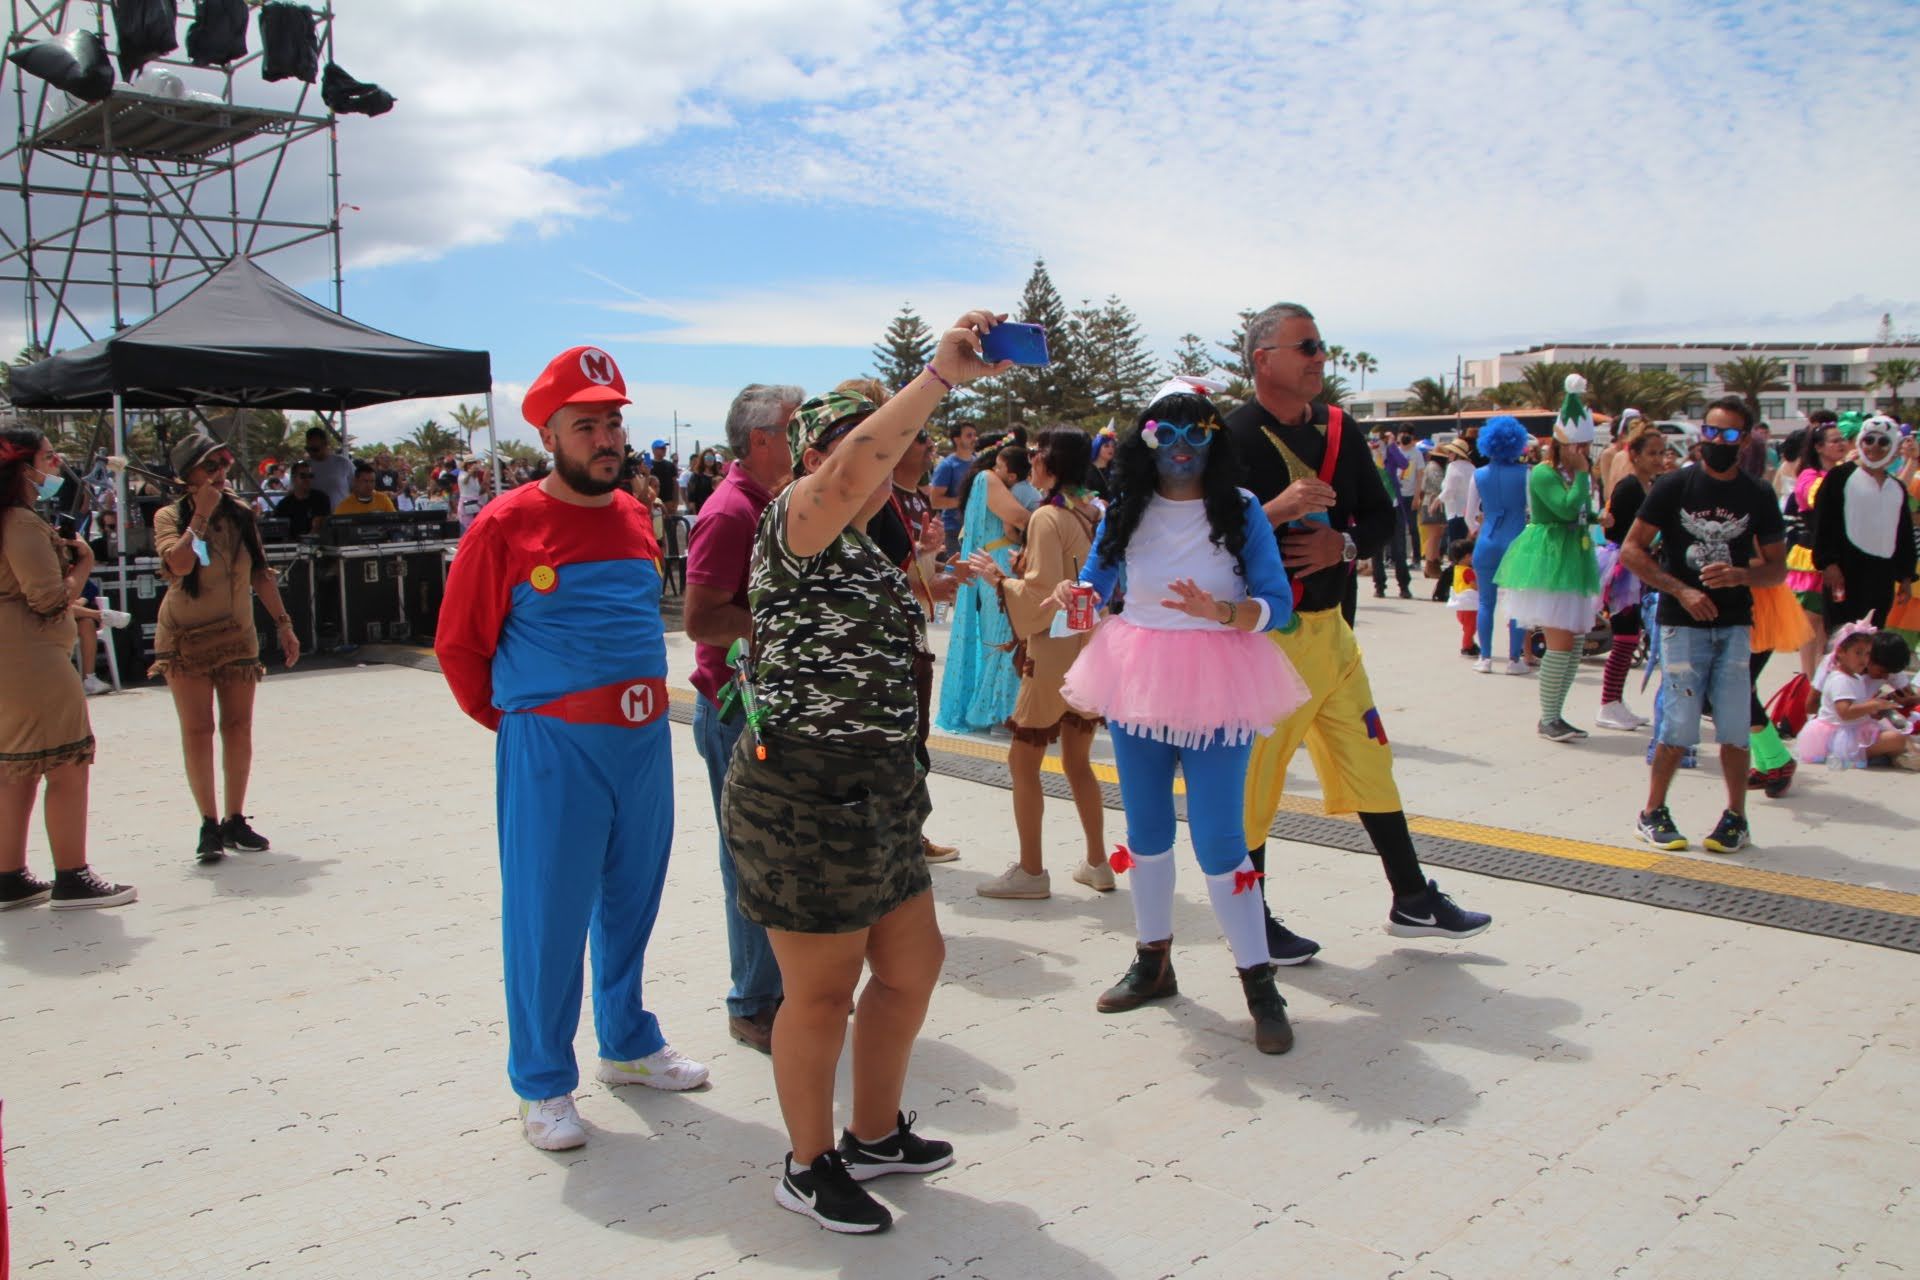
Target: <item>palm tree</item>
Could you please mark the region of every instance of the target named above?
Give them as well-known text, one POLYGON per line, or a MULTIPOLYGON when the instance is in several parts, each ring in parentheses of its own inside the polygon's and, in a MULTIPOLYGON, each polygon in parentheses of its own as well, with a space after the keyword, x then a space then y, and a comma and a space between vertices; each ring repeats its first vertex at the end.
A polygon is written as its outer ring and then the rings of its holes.
POLYGON ((1704 398, 1699 386, 1668 371, 1649 371, 1632 374, 1626 381, 1622 407, 1636 407, 1652 419, 1670 418, 1684 414, 1690 406, 1704 398))
POLYGON ((1411 383, 1408 389, 1411 394, 1404 411, 1408 415, 1431 416, 1460 412, 1461 404, 1458 392, 1448 385, 1448 378, 1444 374, 1439 378, 1420 378, 1411 383))
POLYGON ((1323 373, 1323 389, 1315 399, 1319 403, 1332 406, 1344 405, 1352 396, 1352 389, 1342 375, 1336 372, 1323 373))
POLYGON ((1785 389, 1781 380, 1786 372, 1785 364, 1769 357, 1749 356, 1714 366, 1714 373, 1721 381, 1727 393, 1744 399, 1756 422, 1760 420, 1759 397, 1764 391, 1785 389))
POLYGON ((1630 402, 1625 395, 1632 379, 1627 366, 1619 360, 1608 358, 1594 358, 1571 363, 1570 370, 1586 378, 1588 386, 1584 398, 1589 409, 1615 418, 1630 402))
POLYGON ((436 460, 454 452, 460 447, 460 437, 429 418, 405 437, 403 443, 417 450, 421 456, 429 460, 436 460))
POLYGON ((1510 409, 1532 407, 1534 403, 1534 394, 1526 384, 1521 382, 1503 382, 1481 393, 1481 398, 1485 399, 1490 407, 1498 409, 1510 409))
POLYGON ((1342 346, 1336 344, 1327 346, 1327 364, 1336 370, 1350 369, 1351 365, 1346 349, 1342 346))
POLYGON ((478 431, 486 429, 489 425, 489 419, 483 408, 462 403, 450 412, 449 416, 455 428, 465 433, 467 437, 467 449, 471 453, 473 449, 473 438, 478 431))
POLYGON ((1349 367, 1360 375, 1360 388, 1364 391, 1367 374, 1377 372, 1379 366, 1377 360, 1369 352, 1359 351, 1350 356, 1349 367))
POLYGON ((1874 378, 1867 385, 1869 389, 1883 388, 1887 391, 1890 404, 1890 416, 1898 420, 1900 416, 1899 387, 1920 379, 1920 360, 1905 358, 1891 358, 1880 361, 1874 378))
POLYGON ((1565 396, 1564 381, 1572 366, 1559 362, 1537 362, 1523 368, 1520 381, 1528 390, 1530 407, 1548 410, 1559 410, 1565 396))

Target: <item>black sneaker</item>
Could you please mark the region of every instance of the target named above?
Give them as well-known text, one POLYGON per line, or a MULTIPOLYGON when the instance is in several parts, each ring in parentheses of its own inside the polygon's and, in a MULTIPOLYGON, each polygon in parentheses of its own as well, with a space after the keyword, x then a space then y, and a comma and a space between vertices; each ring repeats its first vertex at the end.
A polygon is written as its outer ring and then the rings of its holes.
POLYGON ((953 1146, 948 1142, 923 1138, 910 1132, 918 1113, 897 1113, 897 1127, 895 1132, 879 1142, 867 1143, 858 1140, 849 1129, 843 1131, 839 1151, 852 1177, 859 1182, 894 1173, 929 1173, 946 1167, 953 1162, 953 1146))
POLYGON ((1689 841, 1677 828, 1667 806, 1663 805, 1653 810, 1641 813, 1636 820, 1635 833, 1640 839, 1656 848, 1672 851, 1687 849, 1689 841))
POLYGON ((226 849, 248 852, 266 852, 270 847, 269 841, 251 828, 244 815, 235 814, 228 817, 220 826, 220 834, 226 849))
POLYGON ((53 884, 36 878, 26 867, 13 872, 0 873, 0 911, 12 910, 30 907, 46 901, 52 893, 53 884))
POLYGON ((1784 797, 1787 793, 1797 770, 1797 761, 1789 760, 1773 770, 1764 781, 1763 790, 1767 798, 1776 799, 1784 797))
POLYGON ((1473 658, 1478 659, 1481 655, 1481 651, 1477 643, 1478 642, 1461 647, 1460 651, 1460 655, 1467 658, 1473 658))
POLYGON ((1401 937, 1440 937, 1462 939, 1473 937, 1485 931, 1492 922, 1489 914, 1462 910, 1450 897, 1439 890, 1435 881, 1429 880, 1426 890, 1412 899, 1395 899, 1386 927, 1388 934, 1401 937))
POLYGON ((1588 733, 1570 724, 1560 717, 1538 722, 1537 731, 1540 736, 1556 742, 1580 741, 1589 737, 1588 733))
POLYGON ((1269 914, 1265 922, 1267 943, 1271 962, 1276 965, 1287 966, 1302 964, 1316 955, 1321 946, 1317 942, 1294 933, 1269 914))
POLYGON ((90 868, 84 866, 71 871, 58 871, 52 888, 50 910, 63 910, 112 907, 137 901, 137 890, 132 886, 108 882, 90 868))
POLYGON ((788 1152, 783 1176, 776 1186, 775 1199, 780 1206, 813 1219, 820 1226, 837 1233, 858 1234, 883 1232, 892 1225, 891 1213, 858 1184, 839 1151, 831 1149, 817 1157, 809 1166, 797 1170, 788 1152))
POLYGON ((1738 852, 1750 843, 1750 830, 1745 816, 1726 809, 1716 825, 1703 841, 1704 848, 1713 853, 1730 854, 1738 852))
POLYGON ((198 862, 204 865, 216 863, 224 859, 226 849, 223 832, 223 825, 215 819, 205 817, 201 826, 197 852, 198 862))

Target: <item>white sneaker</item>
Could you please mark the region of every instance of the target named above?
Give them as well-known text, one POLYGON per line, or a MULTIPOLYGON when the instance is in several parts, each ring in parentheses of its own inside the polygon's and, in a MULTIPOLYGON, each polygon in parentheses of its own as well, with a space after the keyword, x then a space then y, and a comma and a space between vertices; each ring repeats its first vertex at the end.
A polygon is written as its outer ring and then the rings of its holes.
POLYGON ((571 1094, 536 1102, 521 1100, 520 1109, 524 1135, 531 1145, 542 1150, 557 1151, 577 1148, 586 1144, 587 1136, 571 1094))
POLYGON ((121 629, 128 625, 132 619, 132 615, 128 612, 101 606, 102 624, 111 629, 121 629))
POLYGON ((112 686, 95 675, 89 674, 83 677, 82 685, 84 693, 89 697, 112 692, 112 686))
POLYGON ((709 1067, 683 1055, 669 1044, 649 1056, 629 1061, 599 1060, 596 1079, 613 1087, 636 1084, 667 1091, 684 1091, 699 1088, 708 1082, 710 1075, 709 1067))
POLYGON ((1474 660, 1472 667, 1473 671, 1480 674, 1490 674, 1493 669, 1492 659, 1486 655, 1474 660))
POLYGON ((1509 660, 1505 667, 1505 674, 1512 676, 1526 676, 1531 674, 1531 669, 1523 659, 1509 660))
POLYGON ((1050 873, 1044 870, 1037 874, 1028 874, 1016 862, 1003 873, 976 886, 977 896, 995 899, 1039 900, 1050 897, 1050 873))
POLYGON ((1594 721, 1599 727, 1625 731, 1634 731, 1644 727, 1648 723, 1636 715, 1621 700, 1602 704, 1594 721))
POLYGON ((1105 863, 1095 865, 1082 861, 1073 868, 1071 876, 1074 881, 1100 892, 1113 892, 1116 884, 1114 874, 1110 866, 1105 863))

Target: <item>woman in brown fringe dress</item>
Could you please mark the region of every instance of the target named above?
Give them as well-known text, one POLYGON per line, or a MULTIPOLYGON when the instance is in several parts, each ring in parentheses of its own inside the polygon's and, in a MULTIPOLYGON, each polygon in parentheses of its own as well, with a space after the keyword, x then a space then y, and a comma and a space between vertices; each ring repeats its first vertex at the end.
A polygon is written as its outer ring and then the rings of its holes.
POLYGON ((225 489, 233 452, 211 436, 198 430, 174 445, 172 467, 187 489, 186 496, 155 514, 154 543, 168 588, 160 607, 150 674, 166 678, 180 722, 187 780, 202 817, 197 854, 200 863, 218 862, 228 850, 265 851, 270 843, 251 828, 243 812, 252 758, 252 721, 257 684, 264 674, 254 622, 253 597, 257 593, 275 623, 287 668, 297 662, 300 645, 264 553, 253 512, 225 489), (216 703, 225 796, 224 820, 215 789, 213 748, 216 731, 216 703))
POLYGON ((116 906, 136 900, 133 887, 111 883, 88 868, 86 846, 89 773, 95 750, 81 678, 72 657, 78 633, 69 608, 80 596, 95 563, 90 549, 79 540, 64 540, 33 512, 34 500, 58 493, 61 462, 44 435, 35 429, 0 428, 0 911, 28 907, 50 900, 54 909, 116 906), (57 876, 50 884, 26 870, 31 812, 44 779, 44 822, 57 876))
POLYGON ((1049 744, 1060 741, 1062 762, 1086 839, 1086 857, 1072 871, 1073 880, 1103 893, 1115 887, 1104 853, 1103 796, 1090 764, 1091 743, 1100 720, 1079 715, 1065 701, 1060 690, 1067 671, 1092 633, 1050 634, 1058 612, 1048 600, 1059 582, 1075 578, 1086 561, 1101 511, 1078 481, 1089 473, 1090 445, 1086 433, 1070 426, 1043 430, 1030 453, 1031 483, 1047 495, 1028 523, 1025 548, 1016 559, 1014 576, 1003 574, 988 554, 975 553, 969 566, 997 590, 1017 642, 1014 657, 1022 678, 1008 726, 1014 736, 1008 759, 1021 861, 975 888, 980 897, 1036 900, 1050 896, 1050 878, 1042 859, 1042 764, 1049 744))

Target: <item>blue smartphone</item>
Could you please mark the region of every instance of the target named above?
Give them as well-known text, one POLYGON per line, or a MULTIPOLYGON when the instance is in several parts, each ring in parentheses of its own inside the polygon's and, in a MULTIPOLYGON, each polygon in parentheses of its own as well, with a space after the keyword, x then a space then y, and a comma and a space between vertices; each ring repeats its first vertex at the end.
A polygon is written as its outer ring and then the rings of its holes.
POLYGON ((982 336, 982 352, 985 359, 993 364, 1006 359, 1023 366, 1044 366, 1050 364, 1045 327, 1036 324, 1013 322, 1002 322, 982 336))

